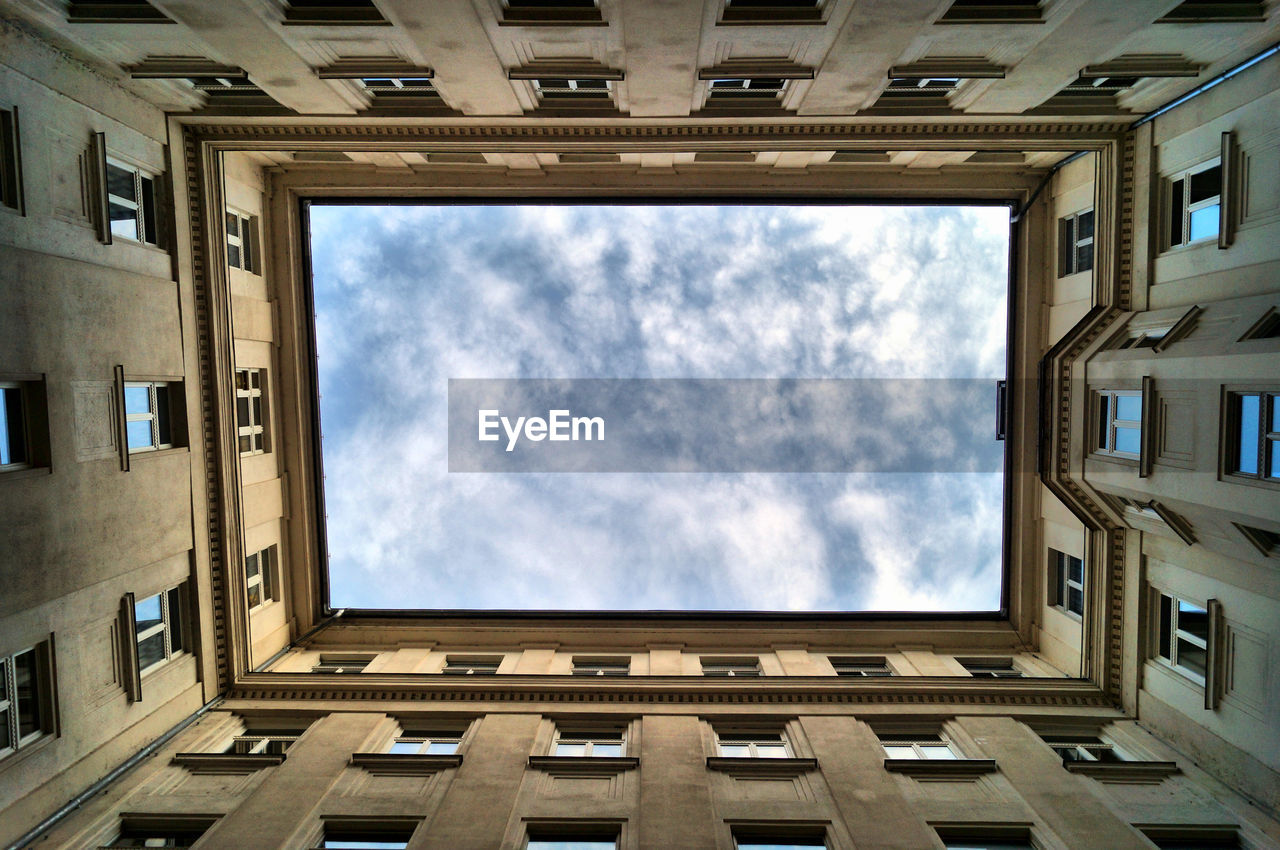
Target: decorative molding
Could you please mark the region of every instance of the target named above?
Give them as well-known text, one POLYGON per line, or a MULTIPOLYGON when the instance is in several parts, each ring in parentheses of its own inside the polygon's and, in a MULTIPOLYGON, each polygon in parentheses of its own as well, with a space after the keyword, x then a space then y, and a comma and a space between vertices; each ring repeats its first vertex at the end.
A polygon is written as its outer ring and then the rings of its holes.
POLYGON ((640 760, 635 757, 549 756, 529 756, 528 766, 554 776, 565 777, 580 777, 609 776, 637 768, 640 760))
POLYGON ((932 780, 959 779, 968 779, 996 772, 998 768, 994 759, 901 759, 885 758, 884 763, 885 770, 894 773, 900 773, 917 779, 932 780))
POLYGON ((1193 77, 1198 75, 1204 66, 1189 60, 1181 54, 1126 54, 1104 62, 1085 66, 1080 72, 1079 77, 1083 79, 1090 79, 1116 76, 1123 77, 1193 77))
POLYGON ((430 78, 434 76, 433 68, 418 65, 395 56, 386 57, 342 57, 328 65, 316 69, 316 75, 321 79, 394 78, 399 77, 430 78))
POLYGON ((1175 761, 1134 761, 1112 762, 1090 761, 1064 761, 1064 766, 1069 772, 1094 778, 1104 782, 1132 784, 1143 784, 1158 783, 1170 776, 1181 772, 1175 761))
POLYGON ((278 765, 284 762, 286 754, 277 754, 201 753, 181 752, 174 755, 171 763, 188 768, 192 773, 207 774, 244 774, 254 772, 263 768, 278 765))
POLYGON ((134 79, 181 79, 193 77, 214 77, 235 80, 248 81, 248 72, 238 66, 226 65, 200 56, 148 56, 140 63, 122 68, 134 79))
POLYGON ((717 65, 699 70, 697 78, 703 80, 750 78, 812 79, 816 76, 814 68, 798 64, 786 59, 751 59, 728 59, 717 65))
POLYGON ((349 764, 356 767, 360 767, 372 774, 389 775, 429 775, 461 766, 463 759, 462 754, 406 754, 384 753, 353 753, 349 764))
POLYGON ((508 78, 512 80, 528 80, 549 78, 594 79, 619 81, 625 79, 625 74, 622 70, 614 69, 594 60, 588 59, 577 60, 535 60, 508 70, 508 78))
POLYGON ((817 760, 813 758, 774 758, 706 757, 706 766, 708 770, 722 772, 741 779, 778 778, 794 778, 817 769, 817 760))
POLYGON ((993 63, 985 57, 926 57, 911 63, 891 66, 887 73, 888 78, 909 79, 948 78, 975 79, 1003 79, 1006 75, 1006 68, 993 63))

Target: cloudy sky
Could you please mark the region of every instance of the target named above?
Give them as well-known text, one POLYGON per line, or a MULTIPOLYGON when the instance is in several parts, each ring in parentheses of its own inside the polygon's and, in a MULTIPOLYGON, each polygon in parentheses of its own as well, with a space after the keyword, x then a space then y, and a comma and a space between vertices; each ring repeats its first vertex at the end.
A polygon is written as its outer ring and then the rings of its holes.
POLYGON ((332 604, 336 607, 795 610, 993 610, 999 605, 1002 478, 961 450, 974 433, 992 434, 995 390, 968 414, 937 415, 938 380, 1004 378, 1008 210, 1000 207, 528 206, 312 206, 311 217, 332 604), (584 379, 901 379, 892 415, 848 424, 871 432, 869 454, 891 453, 907 433, 932 449, 927 467, 911 472, 449 472, 449 379, 584 379))

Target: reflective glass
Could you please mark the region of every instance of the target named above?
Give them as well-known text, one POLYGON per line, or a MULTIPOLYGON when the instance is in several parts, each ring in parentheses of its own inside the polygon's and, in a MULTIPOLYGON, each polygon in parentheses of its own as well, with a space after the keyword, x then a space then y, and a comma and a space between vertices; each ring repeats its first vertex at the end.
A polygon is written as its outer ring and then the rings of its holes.
POLYGON ((172 443, 172 439, 170 423, 169 390, 168 385, 157 385, 155 389, 156 397, 156 429, 158 433, 158 444, 165 445, 172 443))
POLYGON ((239 217, 231 213, 226 213, 225 218, 227 232, 229 236, 239 236, 239 217))
POLYGON ((588 838, 568 838, 566 839, 531 839, 527 846, 528 850, 614 850, 617 845, 616 840, 608 839, 588 838))
POLYGON ((110 202, 109 210, 110 229, 113 235, 120 236, 134 240, 139 240, 136 210, 116 203, 110 202))
POLYGON ((247 578, 251 578, 258 575, 260 571, 258 563, 259 557, 257 553, 246 556, 245 563, 245 573, 247 578))
POLYGON ((260 585, 255 583, 248 586, 247 590, 248 602, 250 608, 256 607, 262 604, 261 588, 260 585))
POLYGON ((1237 471, 1253 474, 1258 474, 1258 457, 1259 419, 1261 399, 1259 395, 1240 395, 1239 400, 1239 452, 1237 464, 1237 471))
POLYGON ((922 753, 926 759, 956 759, 956 755, 946 746, 921 746, 922 753))
POLYGON ((1077 228, 1078 228, 1077 239, 1081 240, 1092 237, 1094 233, 1094 213, 1091 211, 1079 214, 1077 228))
POLYGON ((148 386, 127 386, 124 391, 126 413, 133 414, 151 413, 150 389, 148 386))
POLYGON ((392 743, 389 752, 393 754, 417 754, 422 746, 421 742, 402 742, 398 741, 392 743))
POLYGON ((228 244, 227 249, 228 265, 237 268, 241 268, 240 251, 240 247, 232 244, 228 244))
POLYGON ((433 741, 428 746, 426 752, 429 754, 450 755, 456 753, 459 745, 458 742, 450 741, 433 741))
POLYGON ((1141 431, 1137 428, 1116 427, 1115 451, 1136 454, 1140 453, 1140 439, 1141 431))
POLYGON ((135 449, 153 447, 152 427, 149 420, 127 422, 128 448, 135 449))
POLYGON ((1171 198, 1170 209, 1170 245, 1179 245, 1183 243, 1183 218, 1186 208, 1184 193, 1184 180, 1176 180, 1170 186, 1170 194, 1171 198))
POLYGON ((805 850, 805 848, 826 847, 825 842, 817 839, 798 841, 792 840, 781 842, 767 842, 763 843, 755 841, 741 842, 737 843, 738 850, 805 850))
POLYGON ((1190 176, 1189 201, 1192 205, 1219 195, 1221 190, 1221 169, 1219 165, 1209 169, 1204 170, 1190 176))
POLYGON ((25 438, 22 415, 21 390, 15 387, 0 388, 0 465, 25 462, 26 458, 25 438))
POLYGON ((779 744, 758 744, 756 748, 759 757, 766 758, 786 758, 787 756, 785 745, 779 744))
POLYGON ((720 754, 725 757, 750 757, 751 754, 749 746, 744 744, 730 744, 720 743, 720 754))
POLYGON ((586 756, 586 743, 566 743, 562 742, 557 744, 556 751, 556 756, 586 756))
POLYGON ((38 684, 38 660, 35 650, 29 650, 13 657, 15 693, 14 697, 16 702, 19 739, 38 733, 41 729, 40 717, 41 713, 41 696, 38 684))
POLYGON ((1208 616, 1207 611, 1183 600, 1178 600, 1178 627, 1179 631, 1185 632, 1203 640, 1207 640, 1208 634, 1208 616))
POLYGON ((1206 673, 1206 650, 1180 638, 1177 643, 1177 649, 1178 655, 1177 662, 1180 667, 1186 668, 1201 676, 1206 673))
POLYGON ((7 678, 6 674, 7 660, 0 660, 0 703, 8 699, 7 689, 7 678))
POLYGON ((1136 395, 1121 395, 1116 397, 1116 420, 1140 421, 1142 412, 1142 401, 1140 396, 1136 395))
POLYGON ((596 757, 622 757, 622 745, 610 743, 595 743, 592 749, 592 755, 596 757))
POLYGON ((185 631, 182 615, 181 587, 168 590, 168 604, 170 643, 171 652, 176 653, 186 648, 184 639, 185 631))
POLYGON ((1071 611, 1078 614, 1082 614, 1083 610, 1083 594, 1079 589, 1072 587, 1068 589, 1067 608, 1071 611))
POLYGON ((134 173, 114 165, 107 164, 107 186, 109 194, 136 203, 137 199, 136 194, 134 173))
POLYGON ((161 596, 158 594, 135 602, 136 631, 140 634, 147 629, 162 623, 162 611, 161 596))
POLYGON ((887 758, 898 759, 913 759, 917 758, 917 754, 913 748, 909 746, 898 746, 886 745, 884 747, 887 758))
POLYGON ((164 648, 164 634, 162 630, 154 635, 138 642, 138 657, 139 669, 145 669, 154 664, 163 661, 165 657, 164 648))
POLYGON ((1081 559, 1073 557, 1068 557, 1069 575, 1069 579, 1074 582, 1079 583, 1083 583, 1083 563, 1081 559))
POLYGON ((1269 470, 1268 477, 1275 478, 1280 478, 1280 441, 1268 441, 1268 451, 1270 455, 1269 470))
POLYGON ((1219 205, 1215 204, 1193 211, 1190 216, 1190 232, 1189 241, 1194 241, 1216 237, 1219 229, 1219 205))

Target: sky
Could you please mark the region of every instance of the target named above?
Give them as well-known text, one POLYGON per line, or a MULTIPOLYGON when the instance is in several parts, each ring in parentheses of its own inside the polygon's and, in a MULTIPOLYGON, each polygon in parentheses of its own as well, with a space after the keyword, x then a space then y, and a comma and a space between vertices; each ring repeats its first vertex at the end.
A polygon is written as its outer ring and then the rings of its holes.
POLYGON ((311 230, 331 604, 340 608, 838 611, 981 611, 999 608, 1002 486, 994 428, 994 381, 1005 376, 1008 210, 1003 207, 603 205, 312 205, 311 230), (506 471, 562 467, 517 462, 570 444, 487 442, 496 471, 460 471, 453 449, 479 438, 449 408, 473 404, 458 388, 502 385, 507 406, 534 398, 509 389, 538 386, 537 404, 509 414, 545 416, 555 387, 625 387, 632 403, 607 410, 604 443, 574 446, 585 469, 607 447, 615 460, 578 472, 506 471), (618 419, 666 406, 696 451, 749 440, 769 421, 759 394, 779 381, 864 400, 852 415, 836 415, 834 405, 807 405, 806 429, 771 435, 791 447, 781 464, 741 464, 754 448, 679 473, 629 450, 618 419), (855 471, 805 471, 814 439, 837 443, 855 471), (922 461, 906 466, 889 462, 908 440, 922 461), (991 382, 991 395, 955 392, 991 382), (884 397, 862 392, 872 385, 895 388, 884 397))

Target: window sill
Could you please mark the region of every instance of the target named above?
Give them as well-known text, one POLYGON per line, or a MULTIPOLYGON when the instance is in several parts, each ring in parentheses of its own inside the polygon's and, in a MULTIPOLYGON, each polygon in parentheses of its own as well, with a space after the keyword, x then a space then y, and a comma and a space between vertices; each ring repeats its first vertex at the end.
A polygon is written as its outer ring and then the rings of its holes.
POLYGON ((813 758, 772 758, 720 757, 707 757, 706 762, 707 769, 725 773, 738 778, 780 777, 793 778, 817 769, 817 761, 813 758))
POLYGON ((51 474, 52 470, 50 466, 25 466, 23 467, 8 469, 0 469, 0 481, 23 479, 43 475, 51 474))
POLYGON ((638 767, 639 761, 638 757, 550 756, 529 756, 528 766, 556 776, 591 776, 614 775, 638 767))
POLYGON ((369 773, 387 775, 431 775, 447 769, 456 768, 462 764, 463 758, 462 754, 405 754, 383 753, 356 753, 351 756, 351 765, 362 768, 369 773))
POLYGON ((1128 783, 1158 783, 1169 776, 1181 772, 1175 761, 1138 761, 1110 762, 1064 761, 1064 766, 1069 772, 1091 777, 1105 782, 1128 783))
POLYGON ((41 736, 15 749, 11 748, 6 750, 3 756, 0 756, 0 771, 11 769, 16 764, 23 761, 50 745, 52 741, 56 740, 59 736, 50 731, 45 731, 41 736))
POLYGON ((142 450, 131 450, 128 452, 129 460, 131 464, 136 460, 149 457, 166 456, 182 453, 189 453, 189 447, 185 446, 174 446, 165 448, 150 450, 146 449, 142 450))
POLYGON ((194 773, 207 774, 248 774, 266 767, 282 764, 286 757, 286 754, 191 753, 178 753, 172 758, 172 763, 186 767, 194 773))
POLYGON ((915 778, 932 779, 971 778, 996 772, 998 767, 993 759, 897 759, 887 758, 883 761, 885 770, 894 773, 900 773, 915 778))

